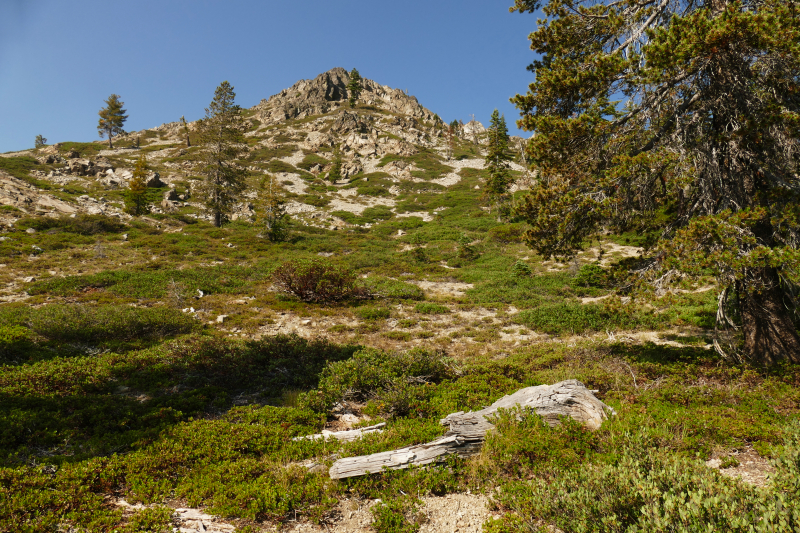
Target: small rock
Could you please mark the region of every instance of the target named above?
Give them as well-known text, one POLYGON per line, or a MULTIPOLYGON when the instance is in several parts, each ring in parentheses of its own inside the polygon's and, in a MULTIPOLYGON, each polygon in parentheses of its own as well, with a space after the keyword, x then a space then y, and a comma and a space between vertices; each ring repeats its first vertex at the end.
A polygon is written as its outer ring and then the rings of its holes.
POLYGON ((129 240, 128 239, 128 234, 123 234, 122 236, 122 240, 125 241, 129 240))
POLYGON ((311 324, 311 320, 307 320, 309 319, 301 321, 301 323, 302 325, 307 326, 311 324))
POLYGON ((33 228, 28 228, 27 230, 26 228, 26 233, 31 234, 37 233, 35 232, 37 231, 33 228))
POLYGON ((216 319, 216 323, 220 324, 224 322, 224 320, 229 316, 227 315, 218 315, 216 319))
POLYGON ((22 279, 23 282, 27 283, 31 283, 37 280, 36 279, 36 278, 32 276, 30 276, 22 279))

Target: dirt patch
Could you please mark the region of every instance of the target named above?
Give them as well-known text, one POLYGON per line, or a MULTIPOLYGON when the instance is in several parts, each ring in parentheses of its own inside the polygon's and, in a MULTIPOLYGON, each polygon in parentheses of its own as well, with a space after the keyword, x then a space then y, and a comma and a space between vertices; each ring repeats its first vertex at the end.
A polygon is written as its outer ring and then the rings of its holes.
POLYGON ((718 469, 722 475, 733 478, 737 478, 748 484, 760 487, 764 487, 768 485, 771 475, 775 473, 775 468, 771 465, 767 459, 762 457, 753 448, 747 448, 743 450, 731 452, 726 457, 716 456, 704 463, 711 468, 718 469), (724 461, 729 458, 735 459, 739 463, 738 466, 733 466, 726 468, 720 468, 724 461))
MULTIPOLYGON (((420 525, 419 533, 442 533, 446 532, 473 533, 481 533, 483 523, 489 520, 500 518, 500 513, 493 513, 488 510, 488 501, 487 496, 468 494, 452 494, 441 497, 432 496, 422 498, 423 504, 416 513, 415 521, 420 525)), ((308 522, 288 523, 290 532, 311 532, 342 533, 373 532, 371 525, 374 519, 371 509, 377 505, 383 505, 380 500, 361 501, 355 500, 343 500, 339 505, 335 514, 336 518, 331 522, 323 525, 316 525, 308 522)))
POLYGON ((435 293, 446 295, 464 296, 466 290, 473 288, 475 286, 469 283, 453 282, 445 282, 417 281, 409 280, 408 282, 416 285, 426 292, 435 293))
MULTIPOLYGON (((235 526, 229 524, 214 516, 206 514, 198 509, 190 508, 176 508, 173 512, 173 522, 175 526, 173 531, 183 533, 231 533, 235 531, 235 526)), ((124 500, 118 500, 113 503, 123 509, 124 514, 128 515, 145 508, 150 507, 140 504, 131 504, 124 500)))

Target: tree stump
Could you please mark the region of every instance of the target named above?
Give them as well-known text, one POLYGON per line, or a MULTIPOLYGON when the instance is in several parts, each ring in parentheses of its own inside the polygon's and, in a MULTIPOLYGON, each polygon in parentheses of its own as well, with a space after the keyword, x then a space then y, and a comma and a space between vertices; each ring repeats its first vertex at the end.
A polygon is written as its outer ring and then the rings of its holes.
POLYGON ((517 406, 535 411, 551 426, 558 424, 561 416, 568 416, 582 423, 592 430, 598 429, 607 417, 607 412, 614 414, 614 410, 595 397, 592 391, 576 380, 567 380, 551 385, 545 385, 525 388, 498 400, 490 406, 478 411, 452 413, 441 421, 442 425, 449 425, 450 429, 445 435, 429 443, 363 456, 340 459, 334 463, 328 473, 333 480, 381 472, 384 468, 401 469, 414 465, 424 465, 442 461, 449 455, 456 454, 462 457, 473 455, 479 452, 488 431, 495 427, 488 419, 500 409, 509 409, 517 406))

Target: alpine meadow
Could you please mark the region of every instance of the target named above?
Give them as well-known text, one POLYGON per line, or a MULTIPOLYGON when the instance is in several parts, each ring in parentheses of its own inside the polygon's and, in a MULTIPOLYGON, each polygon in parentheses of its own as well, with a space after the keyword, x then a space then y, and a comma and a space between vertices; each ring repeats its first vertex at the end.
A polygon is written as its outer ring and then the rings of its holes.
MULTIPOLYGON (((28 150, 0 153, 0 532, 595 533, 800 532, 800 0, 517 0, 505 17, 529 21, 529 86, 507 83, 510 99, 483 109, 484 125, 465 109, 461 120, 379 80, 368 61, 318 73, 299 42, 283 43, 311 76, 250 106, 251 78, 234 80, 236 59, 223 55, 228 81, 195 88, 208 104, 177 112, 159 127, 135 130, 143 104, 110 69, 95 100, 85 141, 54 142, 48 124, 37 125, 28 150)), ((376 48, 358 12, 342 7, 348 41, 323 35, 330 48, 376 48)), ((491 77, 474 32, 459 34, 476 76, 491 77)), ((204 43, 189 41, 182 60, 193 69, 204 43)), ((202 37, 219 47, 230 33, 221 23, 202 37)), ((210 54, 202 62, 215 77, 219 68, 210 54)), ((169 93, 152 83, 152 104, 169 93)), ((461 58, 447 58, 442 46, 435 60, 460 64, 461 58)), ((484 85, 477 79, 463 92, 477 95, 484 85)))

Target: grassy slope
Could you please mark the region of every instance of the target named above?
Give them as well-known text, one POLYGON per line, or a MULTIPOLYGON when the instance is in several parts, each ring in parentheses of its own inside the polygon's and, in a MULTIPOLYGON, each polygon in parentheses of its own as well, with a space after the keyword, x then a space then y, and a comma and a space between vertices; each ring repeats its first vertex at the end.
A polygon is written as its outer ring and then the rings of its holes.
MULTIPOLYGON (((610 295, 589 268, 597 252, 583 254, 579 265, 558 267, 533 255, 520 241, 519 226, 502 225, 480 208, 479 172, 468 171, 460 183, 444 191, 402 191, 397 210, 435 213, 435 221, 397 217, 376 207, 351 221, 372 226, 331 231, 295 223, 288 243, 270 243, 257 237, 259 228, 241 221, 219 228, 178 215, 121 227, 101 218, 44 224, 38 219, 22 220, 0 245, 0 283, 22 283, 31 298, 0 308, 0 497, 0 531, 44 531, 67 525, 101 531, 167 527, 169 512, 162 506, 179 503, 203 507, 255 531, 292 515, 322 520, 344 494, 394 502, 378 515, 380 531, 414 530, 408 520, 419 495, 504 487, 496 503, 507 515, 491 531, 513 531, 547 522, 586 531, 622 531, 638 521, 644 508, 668 517, 681 490, 723 495, 700 512, 684 501, 687 524, 716 523, 720 529, 738 530, 731 515, 767 514, 776 496, 797 490, 784 480, 764 492, 742 487, 698 466, 703 459, 751 446, 766 457, 790 457, 794 445, 781 446, 798 411, 800 368, 782 368, 771 373, 724 361, 705 347, 715 308, 715 290, 622 305, 616 297, 585 305, 580 298, 610 295), (553 431, 531 422, 504 420, 478 460, 450 462, 451 468, 396 472, 336 483, 296 465, 302 460, 331 464, 333 457, 375 452, 429 440, 443 432, 437 421, 450 412, 480 408, 519 387, 571 378, 582 380, 619 413, 594 435, 569 425, 553 431), (318 257, 320 253, 364 276, 384 297, 329 306, 307 304, 270 291, 269 273, 285 259, 318 257), (318 431, 346 391, 354 392, 365 413, 388 422, 388 431, 341 447, 319 442, 294 442, 290 438, 318 431), (329 341, 283 337, 246 340, 287 315, 324 323, 329 341), (606 331, 670 330, 675 346, 617 343, 605 340, 606 331), (472 283, 464 292, 430 293, 422 303, 419 291, 400 282, 472 283), (156 506, 127 517, 103 498, 109 494, 156 506), (579 478, 596 506, 589 508, 571 481, 579 478), (429 375, 429 384, 409 384, 407 375, 429 375), (610 480, 620 480, 613 494, 599 489, 610 480), (650 479, 647 464, 665 474, 650 479), (542 487, 558 487, 554 501, 542 487), (180 310, 195 307, 195 320, 180 310)), ((354 186, 371 196, 387 185, 380 174, 354 186)), ((429 179, 439 163, 422 154, 420 178, 429 179)))

